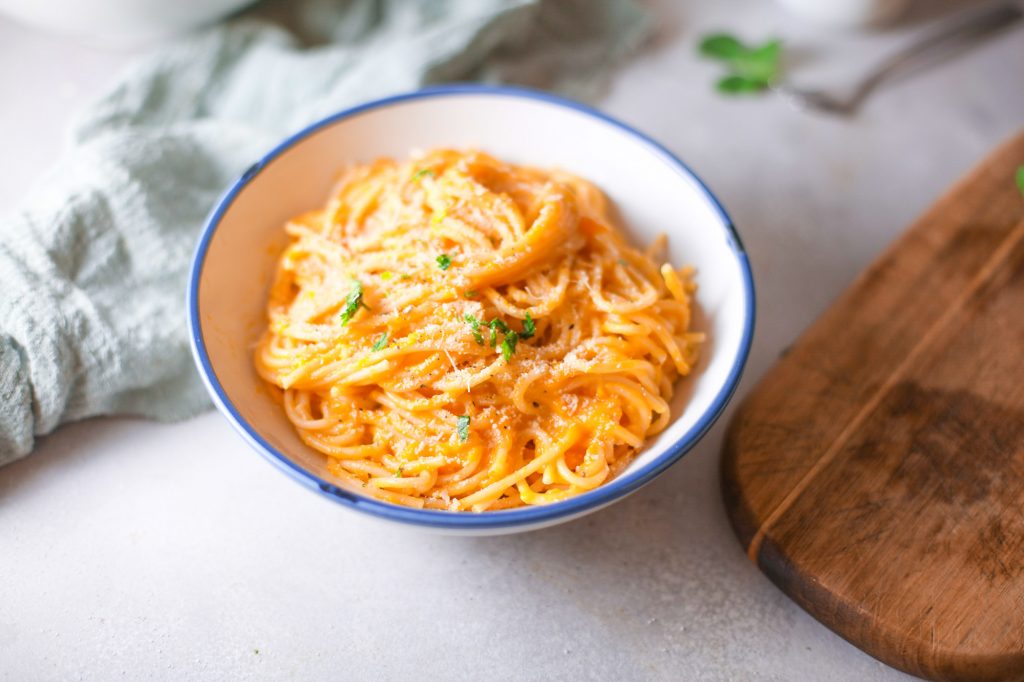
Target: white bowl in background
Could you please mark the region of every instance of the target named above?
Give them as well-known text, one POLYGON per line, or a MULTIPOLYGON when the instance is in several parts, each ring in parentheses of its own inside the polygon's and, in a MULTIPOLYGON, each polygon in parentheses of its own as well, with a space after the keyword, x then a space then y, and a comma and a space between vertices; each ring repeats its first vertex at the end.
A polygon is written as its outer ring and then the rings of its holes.
POLYGON ((820 25, 839 28, 859 28, 871 26, 880 26, 893 22, 905 13, 911 0, 778 0, 789 12, 820 25))
POLYGON ((91 43, 119 47, 137 46, 208 23, 252 3, 252 0, 0 0, 0 13, 7 14, 19 22, 53 32, 72 36, 91 43))
POLYGON ((196 361, 215 403, 249 444, 291 477, 347 507, 392 521, 458 533, 490 534, 539 528, 575 518, 615 502, 654 478, 687 452, 716 420, 737 385, 751 344, 755 309, 753 281, 746 253, 725 211, 701 181, 671 153, 641 133, 586 106, 537 91, 483 86, 446 86, 372 102, 331 116, 286 140, 243 174, 215 207, 201 235, 193 263, 188 294, 190 334, 196 361), (709 336, 697 369, 680 384, 672 404, 673 424, 651 440, 623 473, 595 490, 549 505, 479 513, 413 509, 376 500, 329 474, 324 457, 301 442, 278 401, 267 391, 253 366, 253 346, 265 324, 264 312, 269 283, 279 255, 287 240, 281 226, 293 215, 323 205, 340 168, 354 162, 367 162, 382 156, 405 158, 413 151, 437 147, 478 148, 510 162, 562 168, 595 182, 614 203, 635 243, 646 244, 662 231, 669 235, 670 260, 676 265, 691 264, 697 268, 696 325, 709 336))

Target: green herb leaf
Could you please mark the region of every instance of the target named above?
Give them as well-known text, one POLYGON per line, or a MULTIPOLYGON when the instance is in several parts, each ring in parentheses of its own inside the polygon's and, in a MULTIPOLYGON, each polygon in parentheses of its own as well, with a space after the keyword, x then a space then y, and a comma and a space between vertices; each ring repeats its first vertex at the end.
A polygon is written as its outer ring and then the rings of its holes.
POLYGON ((757 92, 767 86, 765 82, 753 80, 740 76, 733 75, 722 78, 717 82, 716 86, 719 91, 726 94, 739 94, 744 93, 757 92))
POLYGON ((473 336, 475 341, 480 345, 484 345, 484 339, 480 331, 481 327, 480 320, 471 314, 465 315, 465 319, 471 326, 473 336))
POLYGON ((464 292, 464 297, 467 298, 472 298, 476 296, 478 292, 475 290, 468 290, 464 292))
POLYGON ((533 338, 536 330, 534 321, 528 311, 523 324, 523 330, 520 335, 520 338, 525 339, 533 338))
POLYGON ((1017 168, 1016 175, 1016 183, 1019 190, 1024 196, 1024 165, 1017 168))
POLYGON ((434 177, 435 175, 434 170, 429 168, 425 168, 417 171, 412 177, 412 181, 419 181, 422 177, 427 176, 434 177))
POLYGON ((447 254, 442 254, 436 257, 436 261, 441 270, 446 270, 452 265, 452 261, 451 257, 447 254))
POLYGON ((389 334, 386 332, 379 337, 373 345, 372 348, 373 351, 379 351, 386 347, 388 340, 389 334))
POLYGON ((757 83, 763 88, 767 87, 779 77, 781 53, 781 43, 777 41, 771 41, 758 48, 751 51, 731 62, 732 71, 736 75, 742 76, 752 82, 757 83))
POLYGON ((509 362, 516 349, 517 344, 519 337, 517 333, 513 331, 509 331, 505 335, 501 345, 501 349, 502 355, 506 363, 509 362))
POLYGON ((340 315, 341 324, 346 325, 356 313, 360 307, 371 309, 362 301, 363 291, 363 286, 359 280, 353 279, 351 288, 346 298, 344 307, 340 315))
POLYGON ((730 34, 720 33, 716 34, 711 34, 703 38, 699 46, 699 50, 700 54, 706 57, 715 59, 728 60, 732 59, 746 51, 747 49, 739 40, 730 34))
POLYGON ((726 34, 714 34, 705 38, 700 45, 700 53, 706 57, 723 61, 729 71, 728 75, 717 82, 717 88, 721 93, 736 94, 756 92, 766 89, 780 78, 783 46, 780 40, 771 40, 755 47, 748 47, 733 36, 726 34))
POLYGON ((400 478, 404 476, 404 463, 403 465, 399 465, 395 475, 396 477, 400 478))
POLYGON ((493 349, 497 344, 497 332, 507 333, 511 330, 503 320, 495 318, 486 324, 490 327, 490 333, 489 344, 493 349))
POLYGON ((457 432, 459 440, 464 443, 468 440, 471 417, 467 415, 457 417, 457 432))

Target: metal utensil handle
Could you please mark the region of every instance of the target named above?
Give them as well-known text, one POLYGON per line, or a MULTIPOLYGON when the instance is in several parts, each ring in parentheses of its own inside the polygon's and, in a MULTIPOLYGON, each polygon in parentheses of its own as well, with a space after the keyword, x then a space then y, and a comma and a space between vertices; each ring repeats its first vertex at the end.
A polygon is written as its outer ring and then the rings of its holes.
POLYGON ((950 57, 984 37, 1006 27, 1024 16, 1024 11, 1014 3, 1005 3, 976 14, 933 33, 884 61, 862 80, 852 98, 854 102, 859 102, 884 80, 903 73, 908 73, 916 67, 920 68, 950 57))

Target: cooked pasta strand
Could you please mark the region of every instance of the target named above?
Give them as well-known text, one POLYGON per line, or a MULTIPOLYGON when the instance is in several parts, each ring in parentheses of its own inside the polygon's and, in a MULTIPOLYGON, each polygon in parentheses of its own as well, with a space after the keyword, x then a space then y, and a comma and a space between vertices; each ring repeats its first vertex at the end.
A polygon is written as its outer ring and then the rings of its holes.
POLYGON ((632 247, 610 221, 604 195, 591 183, 566 173, 507 164, 482 153, 441 149, 405 162, 383 159, 345 171, 325 208, 300 214, 284 227, 291 241, 280 258, 267 305, 267 327, 255 351, 255 364, 262 378, 280 389, 284 410, 304 443, 326 455, 328 470, 340 480, 386 502, 423 508, 476 512, 555 502, 591 490, 611 479, 627 465, 645 439, 667 427, 674 382, 692 368, 704 336, 690 329, 690 298, 695 288, 691 271, 653 260, 667 249, 662 236, 645 253, 632 247))

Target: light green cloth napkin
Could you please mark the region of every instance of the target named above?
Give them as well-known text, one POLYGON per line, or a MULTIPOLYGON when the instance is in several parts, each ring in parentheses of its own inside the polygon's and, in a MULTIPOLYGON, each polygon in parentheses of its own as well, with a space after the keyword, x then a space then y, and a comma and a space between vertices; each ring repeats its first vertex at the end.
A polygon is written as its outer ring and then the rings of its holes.
POLYGON ((460 80, 511 81, 554 89, 584 98, 592 94, 601 74, 644 41, 651 22, 633 0, 357 0, 345 1, 312 0, 257 8, 264 16, 275 12, 292 26, 292 33, 271 22, 244 17, 164 49, 140 61, 78 118, 70 150, 14 215, 0 221, 0 465, 29 453, 35 438, 65 422, 95 415, 124 414, 171 420, 193 415, 209 405, 188 351, 184 307, 185 276, 199 228, 212 205, 229 182, 289 132, 354 103, 432 83, 460 80))

